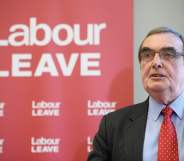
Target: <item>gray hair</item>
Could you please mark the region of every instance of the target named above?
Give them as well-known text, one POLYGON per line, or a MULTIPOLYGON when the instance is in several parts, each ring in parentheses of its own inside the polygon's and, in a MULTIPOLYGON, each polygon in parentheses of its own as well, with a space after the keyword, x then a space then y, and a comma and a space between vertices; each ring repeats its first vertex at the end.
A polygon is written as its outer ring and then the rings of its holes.
POLYGON ((183 34, 181 34, 176 31, 175 31, 172 29, 168 27, 158 27, 153 29, 146 35, 146 36, 143 40, 139 48, 138 54, 138 58, 140 62, 141 61, 140 54, 144 40, 151 35, 162 33, 172 33, 173 34, 181 40, 183 45, 183 51, 184 49, 184 37, 181 35, 183 34))

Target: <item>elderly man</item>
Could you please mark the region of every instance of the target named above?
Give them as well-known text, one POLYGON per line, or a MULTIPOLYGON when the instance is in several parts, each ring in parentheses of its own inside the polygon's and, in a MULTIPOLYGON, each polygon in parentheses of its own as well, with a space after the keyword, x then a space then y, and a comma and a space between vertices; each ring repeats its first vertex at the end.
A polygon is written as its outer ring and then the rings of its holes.
POLYGON ((161 27, 151 30, 142 42, 139 51, 139 60, 142 80, 144 88, 148 93, 149 95, 148 99, 144 102, 121 109, 104 116, 102 120, 98 131, 94 139, 93 146, 93 151, 89 154, 88 161, 184 161, 184 41, 183 36, 171 29, 166 27, 161 27))

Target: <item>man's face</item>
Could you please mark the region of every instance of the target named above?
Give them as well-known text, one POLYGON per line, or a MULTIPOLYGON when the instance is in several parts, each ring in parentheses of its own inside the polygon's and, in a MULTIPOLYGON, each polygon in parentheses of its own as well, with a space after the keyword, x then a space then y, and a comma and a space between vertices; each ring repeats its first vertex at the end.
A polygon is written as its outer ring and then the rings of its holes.
MULTIPOLYGON (((147 61, 141 60, 140 63, 141 71, 141 75, 144 87, 147 92, 152 96, 156 94, 162 94, 160 93, 172 95, 176 98, 181 92, 184 88, 184 58, 183 56, 179 56, 176 58, 171 59, 173 60, 168 60, 156 53, 153 58, 152 60, 147 61)), ((159 51, 165 49, 173 49, 177 52, 179 53, 183 53, 183 46, 182 42, 178 37, 171 33, 157 33, 159 34, 155 34, 151 35, 145 39, 142 45, 142 49, 159 51)))

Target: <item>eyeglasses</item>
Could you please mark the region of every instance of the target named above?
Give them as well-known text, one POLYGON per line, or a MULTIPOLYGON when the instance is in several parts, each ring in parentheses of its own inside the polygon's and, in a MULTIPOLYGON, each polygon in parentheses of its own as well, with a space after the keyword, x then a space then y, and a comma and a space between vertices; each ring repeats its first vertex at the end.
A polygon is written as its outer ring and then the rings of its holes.
POLYGON ((155 56, 156 52, 157 54, 158 52, 160 59, 167 61, 173 61, 179 57, 182 56, 184 56, 184 53, 177 52, 173 47, 162 48, 162 49, 158 51, 150 49, 150 48, 145 47, 141 49, 140 53, 139 57, 140 55, 140 60, 143 61, 148 62, 153 60, 155 56))

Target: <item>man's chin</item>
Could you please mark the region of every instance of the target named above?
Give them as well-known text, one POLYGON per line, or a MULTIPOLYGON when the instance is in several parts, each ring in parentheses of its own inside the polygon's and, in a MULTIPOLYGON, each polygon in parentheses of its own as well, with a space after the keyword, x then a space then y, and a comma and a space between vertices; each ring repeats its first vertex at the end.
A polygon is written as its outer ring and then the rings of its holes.
POLYGON ((149 91, 158 92, 162 92, 166 91, 167 88, 165 83, 164 85, 162 84, 153 84, 155 85, 148 86, 147 90, 149 91))

